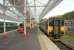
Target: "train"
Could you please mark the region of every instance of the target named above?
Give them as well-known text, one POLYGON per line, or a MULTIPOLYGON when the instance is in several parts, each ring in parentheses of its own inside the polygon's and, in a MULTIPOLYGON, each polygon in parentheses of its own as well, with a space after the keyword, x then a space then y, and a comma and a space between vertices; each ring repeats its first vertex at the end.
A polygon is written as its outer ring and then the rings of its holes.
POLYGON ((46 20, 42 21, 39 23, 39 27, 42 32, 44 32, 44 34, 52 40, 58 41, 56 40, 61 40, 62 36, 63 38, 64 32, 64 28, 65 30, 64 23, 64 19, 56 18, 52 17, 54 18, 50 18, 46 20))
MULTIPOLYGON (((6 26, 6 32, 17 29, 18 26, 17 23, 7 22, 5 22, 6 26)), ((4 31, 4 22, 2 21, 0 21, 0 33, 3 33, 4 31)))

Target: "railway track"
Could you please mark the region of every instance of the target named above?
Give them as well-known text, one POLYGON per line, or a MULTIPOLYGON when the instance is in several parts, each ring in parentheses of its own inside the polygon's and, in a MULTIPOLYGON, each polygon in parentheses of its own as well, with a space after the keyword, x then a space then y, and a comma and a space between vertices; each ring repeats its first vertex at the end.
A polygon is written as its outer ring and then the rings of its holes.
POLYGON ((60 41, 54 41, 54 42, 60 49, 61 50, 73 50, 73 49, 69 47, 60 41))

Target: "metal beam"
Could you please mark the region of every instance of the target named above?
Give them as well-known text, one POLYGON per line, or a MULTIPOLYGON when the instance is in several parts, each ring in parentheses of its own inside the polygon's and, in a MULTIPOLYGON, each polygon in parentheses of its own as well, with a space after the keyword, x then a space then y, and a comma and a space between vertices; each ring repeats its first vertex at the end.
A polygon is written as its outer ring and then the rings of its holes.
MULTIPOLYGON (((44 6, 45 5, 39 6, 30 6, 28 5, 27 7, 46 7, 46 5, 44 6)), ((7 6, 10 7, 20 7, 18 6, 7 6)), ((22 7, 22 6, 23 5, 19 6, 22 7)), ((25 7, 27 6, 23 6, 25 7)))
MULTIPOLYGON (((34 15, 36 18, 36 7, 34 7, 34 15)), ((34 0, 34 6, 36 6, 36 0, 34 0)))

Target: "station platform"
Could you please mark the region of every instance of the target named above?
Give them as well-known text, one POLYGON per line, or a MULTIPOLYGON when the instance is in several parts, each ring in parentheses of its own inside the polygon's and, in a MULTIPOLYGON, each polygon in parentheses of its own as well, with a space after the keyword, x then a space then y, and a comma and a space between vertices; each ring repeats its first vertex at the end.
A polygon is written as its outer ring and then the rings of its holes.
POLYGON ((30 34, 29 32, 26 36, 22 33, 18 33, 18 32, 14 30, 15 31, 8 32, 8 35, 7 39, 3 39, 1 34, 0 37, 0 50, 61 50, 49 39, 40 31, 38 27, 34 27, 30 32, 30 34))

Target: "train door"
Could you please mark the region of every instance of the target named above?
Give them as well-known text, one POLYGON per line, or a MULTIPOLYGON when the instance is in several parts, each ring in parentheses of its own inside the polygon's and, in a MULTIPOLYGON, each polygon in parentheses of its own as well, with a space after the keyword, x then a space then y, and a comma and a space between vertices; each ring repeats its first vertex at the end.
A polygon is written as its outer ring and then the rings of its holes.
POLYGON ((54 26, 54 31, 53 35, 54 39, 58 39, 60 36, 60 20, 54 20, 54 24, 53 28, 54 26))
POLYGON ((54 31, 53 35, 54 39, 60 39, 61 37, 64 33, 64 20, 58 19, 54 19, 54 24, 53 28, 54 26, 54 31))

